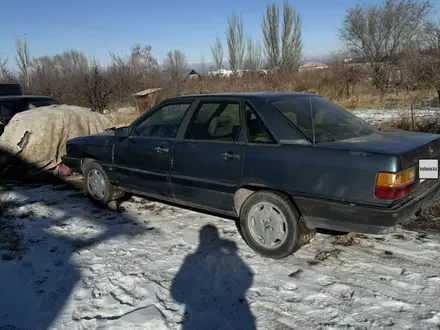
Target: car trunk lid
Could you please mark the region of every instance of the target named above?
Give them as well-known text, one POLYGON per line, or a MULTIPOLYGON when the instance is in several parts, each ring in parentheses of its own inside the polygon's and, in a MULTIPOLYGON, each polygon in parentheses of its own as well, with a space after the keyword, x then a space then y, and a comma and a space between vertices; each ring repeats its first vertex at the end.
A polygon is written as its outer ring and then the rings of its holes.
POLYGON ((345 149, 358 152, 368 152, 398 156, 400 159, 400 168, 396 168, 396 172, 401 171, 412 167, 416 167, 416 176, 414 185, 411 193, 404 198, 405 199, 415 195, 423 189, 428 189, 431 185, 435 184, 438 180, 428 180, 420 179, 419 174, 419 159, 440 159, 440 135, 427 133, 391 130, 380 130, 372 134, 354 138, 326 143, 321 145, 332 148, 345 149))
POLYGON ((438 159, 440 156, 440 135, 435 134, 392 130, 386 130, 382 131, 378 131, 372 134, 367 135, 354 138, 336 141, 320 144, 320 146, 342 149, 347 149, 359 152, 368 152, 391 155, 400 156, 402 161, 402 169, 414 166, 418 166, 418 159, 438 159))

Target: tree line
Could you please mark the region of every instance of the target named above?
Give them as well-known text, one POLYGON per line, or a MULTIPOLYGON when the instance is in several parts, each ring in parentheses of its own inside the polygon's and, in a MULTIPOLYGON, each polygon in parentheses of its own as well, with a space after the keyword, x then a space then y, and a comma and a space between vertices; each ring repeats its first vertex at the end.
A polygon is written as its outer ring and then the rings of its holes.
MULTIPOLYGON (((316 84, 338 90, 341 95, 350 96, 359 84, 370 85, 372 93, 382 95, 391 90, 412 91, 422 88, 430 88, 436 91, 440 101, 440 22, 435 13, 433 3, 428 0, 385 0, 380 4, 360 4, 348 9, 338 33, 345 48, 331 55, 327 70, 321 70, 313 75, 316 84)), ((128 55, 110 54, 111 62, 105 66, 76 50, 69 50, 53 56, 32 57, 25 38, 16 38, 16 60, 18 72, 12 72, 9 68, 7 58, 0 57, 0 81, 20 82, 25 93, 32 93, 53 96, 62 102, 86 106, 100 112, 114 102, 128 102, 132 93, 151 87, 166 87, 171 96, 184 92, 181 85, 184 70, 189 68, 187 58, 181 50, 173 49, 167 53, 161 64, 153 54, 151 46, 134 45, 128 55)), ((246 34, 245 25, 240 15, 233 12, 228 18, 225 28, 225 45, 220 37, 215 38, 210 48, 215 70, 229 67, 233 71, 256 72, 264 68, 271 72, 272 77, 253 75, 245 84, 249 90, 273 86, 274 74, 284 84, 275 86, 277 90, 304 90, 304 74, 299 71, 303 56, 302 19, 299 11, 286 1, 280 5, 273 3, 267 4, 261 20, 260 37, 246 34)), ((205 77, 201 79, 218 79, 205 77)))

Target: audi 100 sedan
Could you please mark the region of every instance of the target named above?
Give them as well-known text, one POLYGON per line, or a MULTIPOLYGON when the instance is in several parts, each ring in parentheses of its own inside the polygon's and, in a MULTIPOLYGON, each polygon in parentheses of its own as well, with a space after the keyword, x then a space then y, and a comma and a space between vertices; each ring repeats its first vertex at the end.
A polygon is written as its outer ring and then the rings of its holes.
POLYGON ((74 171, 84 175, 86 193, 94 203, 105 205, 126 193, 139 195, 236 218, 243 238, 254 251, 269 258, 284 258, 308 242, 315 229, 320 228, 347 232, 382 233, 417 216, 423 207, 435 197, 439 189, 435 166, 430 169, 429 179, 419 166, 419 159, 438 162, 440 135, 412 132, 379 130, 356 116, 318 95, 305 93, 273 93, 265 92, 198 95, 169 98, 143 114, 130 125, 99 134, 74 138, 68 141, 63 162, 74 171))

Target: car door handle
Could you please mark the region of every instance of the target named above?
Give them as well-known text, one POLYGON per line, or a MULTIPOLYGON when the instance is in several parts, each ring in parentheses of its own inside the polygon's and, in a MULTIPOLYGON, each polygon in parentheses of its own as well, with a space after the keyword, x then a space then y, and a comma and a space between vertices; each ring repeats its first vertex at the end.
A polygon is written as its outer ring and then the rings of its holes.
POLYGON ((231 152, 221 153, 221 158, 226 159, 240 159, 240 155, 235 154, 231 152))
POLYGON ((161 146, 154 148, 155 151, 159 153, 168 153, 169 151, 169 149, 167 148, 165 148, 161 146))

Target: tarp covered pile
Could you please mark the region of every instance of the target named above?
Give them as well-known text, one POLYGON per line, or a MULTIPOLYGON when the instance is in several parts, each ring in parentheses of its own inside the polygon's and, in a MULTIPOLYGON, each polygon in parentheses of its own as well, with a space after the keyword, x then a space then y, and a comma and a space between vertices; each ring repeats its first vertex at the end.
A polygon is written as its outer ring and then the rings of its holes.
POLYGON ((113 127, 113 123, 106 117, 87 108, 69 105, 52 105, 50 106, 37 108, 19 113, 14 116, 5 128, 4 132, 0 137, 0 148, 10 156, 15 156, 23 162, 38 171, 50 171, 56 169, 61 162, 61 158, 65 153, 66 149, 65 145, 67 140, 75 137, 89 135, 102 132, 109 128, 113 127))

